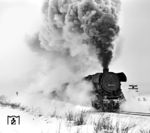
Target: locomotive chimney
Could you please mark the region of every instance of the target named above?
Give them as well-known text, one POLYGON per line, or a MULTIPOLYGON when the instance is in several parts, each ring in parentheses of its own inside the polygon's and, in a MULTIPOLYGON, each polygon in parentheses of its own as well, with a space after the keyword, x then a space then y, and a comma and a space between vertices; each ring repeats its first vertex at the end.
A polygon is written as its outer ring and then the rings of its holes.
POLYGON ((102 73, 109 72, 109 68, 104 68, 103 71, 104 72, 102 73))

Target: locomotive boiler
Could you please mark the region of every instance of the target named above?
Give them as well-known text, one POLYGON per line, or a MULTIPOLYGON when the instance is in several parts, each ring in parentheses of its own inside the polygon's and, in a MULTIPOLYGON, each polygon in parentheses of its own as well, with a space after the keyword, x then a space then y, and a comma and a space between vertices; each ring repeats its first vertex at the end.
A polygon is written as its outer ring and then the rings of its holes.
POLYGON ((97 73, 93 75, 88 75, 90 76, 85 77, 85 80, 92 82, 93 86, 93 90, 92 92, 95 96, 94 100, 92 100, 92 106, 96 109, 100 111, 107 112, 115 112, 119 111, 120 105, 124 100, 125 102, 125 98, 122 92, 121 87, 121 82, 125 82, 127 81, 127 77, 126 76, 123 72, 119 73, 109 72, 109 69, 105 68, 104 70, 103 68, 103 73, 97 73))

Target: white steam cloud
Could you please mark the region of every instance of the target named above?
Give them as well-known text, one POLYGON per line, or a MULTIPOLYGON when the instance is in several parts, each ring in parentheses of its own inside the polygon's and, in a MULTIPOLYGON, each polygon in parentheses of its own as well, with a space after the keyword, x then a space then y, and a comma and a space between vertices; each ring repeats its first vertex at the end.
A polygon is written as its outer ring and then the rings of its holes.
MULTIPOLYGON (((1 71, 1 79, 4 79, 8 80, 8 76, 11 80, 15 77, 20 79, 25 78, 24 74, 20 74, 20 71, 23 72, 29 71, 27 78, 28 78, 27 85, 22 85, 25 90, 23 91, 19 89, 22 87, 16 87, 15 91, 17 91, 18 96, 11 100, 21 104, 12 104, 8 102, 5 106, 15 106, 18 108, 26 105, 37 109, 38 107, 40 112, 47 114, 57 111, 60 113, 71 109, 73 110, 77 107, 73 105, 90 105, 91 99, 90 91, 92 90, 92 85, 82 80, 84 76, 98 72, 101 70, 99 62, 103 63, 103 60, 96 57, 101 54, 101 50, 91 43, 91 39, 94 36, 100 37, 100 40, 106 40, 111 42, 107 50, 113 52, 113 41, 118 33, 117 24, 117 19, 120 7, 120 3, 119 0, 46 0, 42 9, 43 15, 43 23, 38 32, 32 36, 28 37, 27 42, 32 50, 33 50, 39 59, 27 59, 33 55, 22 46, 24 34, 22 31, 29 29, 38 29, 39 24, 33 28, 30 27, 30 21, 34 21, 32 19, 38 18, 37 14, 41 14, 38 11, 32 12, 32 7, 27 11, 26 5, 23 9, 22 7, 14 11, 15 8, 7 13, 11 15, 4 16, 1 22, 1 29, 0 33, 2 37, 1 39, 1 43, 9 53, 13 48, 14 52, 12 54, 8 54, 10 60, 2 56, 1 57, 1 68, 4 67, 1 71), (96 26, 101 26, 101 22, 105 22, 107 30, 99 33, 95 27, 96 26), (111 37, 111 41, 105 37, 106 31, 110 31, 109 34, 112 33, 111 37), (9 70, 11 65, 11 71, 2 71, 7 68, 4 61, 7 60, 8 64, 7 65, 9 70), (26 59, 22 58, 19 53, 24 54, 29 56, 26 59), (29 65, 23 65, 29 62, 34 62, 29 65), (31 71, 25 69, 32 68, 36 68, 31 71), (19 52, 18 54, 18 48, 23 47, 19 52), (20 37, 21 41, 15 43, 20 37), (16 32, 16 26, 20 32, 16 32), (9 51, 6 45, 9 45, 9 51), (94 22, 99 22, 98 25, 94 22), (100 33, 105 33, 104 36, 100 33), (109 27, 110 24, 113 28, 109 27), (19 65, 21 61, 22 65, 19 65), (101 20, 101 15, 103 16, 101 20), (5 77, 5 75, 10 75, 5 77), (107 21, 112 20, 114 21, 107 21)), ((130 92, 124 93, 127 100, 125 104, 122 105, 122 109, 128 111, 134 111, 149 112, 150 108, 149 105, 150 101, 149 99, 138 101, 137 97, 129 96, 130 92)), ((37 4, 41 8, 41 2, 37 4)), ((1 49, 1 53, 3 53, 5 49, 1 49)), ((106 66, 110 63, 106 61, 106 66)), ((38 23, 42 20, 38 19, 38 23)), ((122 88, 127 89, 127 86, 122 88)), ((12 89, 12 90, 14 94, 14 89, 12 89)))
MULTIPOLYGON (((27 38, 27 42, 31 48, 39 58, 36 69, 30 76, 32 80, 29 85, 24 91, 17 92, 18 96, 12 100, 16 102, 21 102, 21 105, 26 105, 34 108, 38 108, 43 113, 47 114, 56 110, 60 112, 65 108, 70 109, 74 109, 74 105, 84 105, 86 106, 91 104, 91 98, 93 97, 91 94, 92 86, 89 82, 83 81, 84 76, 98 72, 102 69, 99 62, 104 65, 104 60, 99 58, 99 56, 103 49, 99 48, 92 44, 92 40, 95 35, 102 41, 106 40, 106 45, 109 41, 111 45, 108 46, 105 52, 108 50, 112 52, 113 48, 112 42, 118 33, 117 18, 120 6, 119 0, 45 0, 42 10, 43 14, 43 21, 42 25, 40 29, 37 33, 32 36, 31 35, 27 38), (106 26, 102 25, 101 27, 105 26, 105 29, 100 29, 104 32, 101 32, 94 27, 106 22, 106 26), (106 37, 107 32, 110 36, 110 38, 106 37)), ((106 65, 110 64, 109 63, 110 60, 106 61, 106 65)))
POLYGON ((143 95, 140 93, 140 89, 139 87, 139 92, 138 92, 135 90, 129 90, 127 85, 124 84, 122 87, 123 87, 123 92, 126 100, 121 106, 121 110, 125 111, 134 112, 145 112, 149 113, 150 111, 150 100, 149 96, 143 95))
MULTIPOLYGON (((114 25, 116 24, 117 16, 120 6, 120 2, 117 0, 46 0, 42 9, 43 15, 43 23, 39 32, 31 37, 28 37, 27 41, 32 50, 36 52, 39 56, 39 60, 41 63, 39 71, 35 76, 36 77, 34 81, 26 92, 29 100, 23 100, 28 103, 26 104, 41 108, 46 113, 54 109, 62 110, 62 106, 65 107, 64 103, 80 105, 90 105, 92 96, 90 93, 92 89, 92 85, 83 80, 84 76, 86 76, 94 72, 100 71, 100 67, 99 62, 97 56, 102 49, 98 49, 93 45, 91 44, 91 40, 90 36, 98 35, 99 33, 101 39, 106 39, 94 28, 94 24, 99 22, 100 24, 105 22, 109 25, 105 26, 105 31, 110 31, 115 34, 116 34, 114 29, 118 29, 114 25), (107 19, 113 22, 111 23, 107 23, 107 19), (97 16, 101 19, 98 20, 97 16), (87 28, 90 27, 91 31, 87 28), (44 108, 47 107, 47 109, 44 108)), ((22 97, 22 95, 19 96, 22 97)))

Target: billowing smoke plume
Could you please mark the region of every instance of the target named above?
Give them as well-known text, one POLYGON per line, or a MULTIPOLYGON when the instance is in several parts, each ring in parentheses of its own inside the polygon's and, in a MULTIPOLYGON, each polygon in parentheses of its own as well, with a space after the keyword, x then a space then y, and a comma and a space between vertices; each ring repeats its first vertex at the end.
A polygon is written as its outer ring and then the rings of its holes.
POLYGON ((35 75, 36 79, 30 87, 33 93, 34 105, 36 104, 35 99, 39 99, 37 104, 42 106, 42 99, 41 95, 43 95, 43 101, 47 101, 48 105, 50 105, 49 98, 51 101, 55 99, 60 101, 69 102, 77 104, 83 104, 91 102, 90 92, 92 89, 91 85, 82 80, 84 76, 99 71, 99 63, 100 61, 103 67, 108 67, 112 57, 113 45, 113 41, 115 37, 119 32, 119 28, 117 25, 117 16, 119 9, 120 3, 116 0, 46 0, 42 9, 44 21, 40 31, 33 37, 28 42, 33 50, 40 54, 40 59, 43 65, 39 69, 39 73, 35 75))
MULTIPOLYGON (((94 49, 97 56, 103 67, 108 67, 113 55, 113 41, 118 34, 119 30, 119 26, 117 24, 117 16, 120 8, 120 4, 118 0, 47 0, 44 6, 43 11, 45 15, 46 26, 43 30, 39 35, 41 42, 41 47, 49 51, 54 51, 66 53, 70 54, 72 56, 81 55, 85 55, 85 52, 91 52, 90 49, 94 49)), ((89 53, 85 56, 90 56, 89 53)))

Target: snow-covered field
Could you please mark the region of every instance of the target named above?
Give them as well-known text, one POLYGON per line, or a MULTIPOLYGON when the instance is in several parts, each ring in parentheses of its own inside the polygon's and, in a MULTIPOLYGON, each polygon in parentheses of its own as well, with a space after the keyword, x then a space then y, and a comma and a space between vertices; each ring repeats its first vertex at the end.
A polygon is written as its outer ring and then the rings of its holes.
POLYGON ((26 111, 22 111, 18 109, 13 109, 9 107, 2 107, 1 105, 0 110, 0 133, 104 133, 102 132, 109 133, 128 133, 126 132, 133 133, 149 133, 150 131, 150 117, 131 116, 127 115, 110 113, 103 113, 89 112, 91 113, 84 112, 72 113, 74 112, 69 112, 64 116, 57 116, 57 114, 52 114, 48 116, 40 115, 34 111, 30 112, 26 111), (13 115, 20 116, 20 125, 7 125, 7 116, 9 115, 13 115))
MULTIPOLYGON (((121 70, 127 74, 130 82, 139 82, 149 83, 149 65, 147 58, 149 54, 149 35, 149 29, 148 12, 149 7, 147 7, 148 3, 137 2, 133 0, 130 4, 129 0, 122 1, 116 0, 9 0, 0 0, 0 36, 1 47, 0 58, 1 62, 0 69, 0 95, 7 95, 8 99, 4 96, 0 96, 0 133, 104 133, 150 133, 150 117, 110 113, 97 113, 93 111, 89 111, 80 105, 88 105, 85 103, 91 103, 91 92, 93 89, 92 84, 82 81, 84 76, 102 71, 100 64, 105 68, 110 67, 110 71, 117 72, 121 70), (13 115, 20 116, 20 125, 8 125, 7 117, 13 115), (122 54, 121 58, 113 64, 113 62, 122 54), (121 29, 120 37, 117 37, 119 33, 119 29, 121 29), (123 42, 126 48, 121 47, 123 42), (108 65, 112 59, 112 65, 108 65), (68 111, 65 107, 66 107, 73 111, 68 111), (60 102, 55 102, 56 99, 60 102)), ((146 97, 137 97, 137 93, 133 93, 127 90, 128 86, 122 84, 123 91, 126 99, 129 100, 120 109, 132 111, 150 112, 150 96, 146 97)), ((143 88, 144 92, 150 89, 148 83, 148 88, 143 88)))

